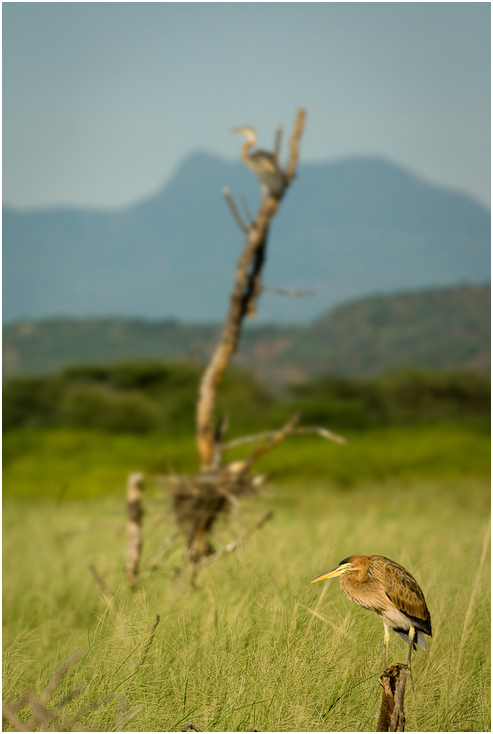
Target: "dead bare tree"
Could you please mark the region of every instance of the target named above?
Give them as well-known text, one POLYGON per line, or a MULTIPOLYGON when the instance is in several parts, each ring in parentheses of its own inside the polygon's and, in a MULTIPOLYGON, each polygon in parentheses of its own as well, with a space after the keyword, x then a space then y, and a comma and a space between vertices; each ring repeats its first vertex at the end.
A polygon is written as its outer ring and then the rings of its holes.
POLYGON ((306 114, 304 109, 299 108, 290 142, 289 159, 285 170, 281 169, 279 158, 281 135, 281 127, 276 130, 274 154, 262 154, 270 161, 274 160, 277 170, 277 181, 281 178, 282 186, 264 193, 257 216, 254 221, 245 222, 228 189, 222 191, 239 227, 246 236, 244 248, 238 260, 227 318, 219 341, 201 378, 197 403, 196 424, 197 444, 201 467, 200 473, 192 476, 172 477, 174 511, 179 525, 187 538, 187 559, 197 565, 214 551, 210 538, 211 531, 218 516, 238 503, 238 498, 255 490, 262 482, 262 477, 255 476, 252 471, 254 462, 289 435, 296 433, 316 433, 329 440, 345 441, 325 429, 296 427, 300 416, 294 415, 280 430, 243 438, 229 444, 223 443, 228 421, 223 419, 217 423, 215 413, 217 391, 224 374, 238 346, 244 319, 256 315, 259 296, 262 290, 262 276, 270 226, 286 190, 291 184, 296 174, 300 145, 306 114), (253 441, 261 443, 245 460, 223 465, 223 453, 234 445, 253 441))
POLYGON ((238 262, 228 315, 220 340, 202 377, 197 408, 197 442, 203 472, 216 468, 218 443, 214 429, 214 411, 217 388, 229 363, 237 348, 243 322, 246 316, 254 316, 256 312, 270 224, 277 211, 282 197, 294 178, 296 173, 300 141, 303 131, 306 113, 304 109, 299 109, 294 131, 292 136, 289 161, 285 174, 285 188, 279 196, 270 192, 264 197, 255 221, 248 226, 242 219, 228 191, 225 195, 236 219, 246 234, 245 246, 238 262))

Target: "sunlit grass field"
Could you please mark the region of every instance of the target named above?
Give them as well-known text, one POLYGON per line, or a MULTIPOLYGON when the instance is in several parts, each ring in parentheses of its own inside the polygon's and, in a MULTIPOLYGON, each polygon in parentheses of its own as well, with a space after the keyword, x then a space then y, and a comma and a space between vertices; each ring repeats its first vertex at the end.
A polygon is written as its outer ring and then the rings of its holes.
MULTIPOLYGON (((342 432, 348 443, 342 447, 315 436, 290 437, 265 456, 257 466, 276 482, 310 481, 329 480, 340 487, 354 487, 362 482, 407 481, 426 479, 451 480, 479 476, 490 476, 490 430, 484 423, 457 424, 446 422, 441 424, 379 428, 364 431, 342 432)), ((86 430, 53 429, 37 430, 8 431, 3 438, 4 496, 31 499, 46 497, 72 499, 122 493, 127 474, 136 471, 142 471, 149 475, 176 473, 195 473, 198 469, 197 450, 193 436, 152 433, 142 435, 102 433, 86 430)), ((248 446, 231 452, 225 459, 234 460, 245 455, 251 450, 248 446)))
MULTIPOLYGON (((78 650, 86 652, 57 687, 50 704, 55 705, 77 688, 81 693, 65 705, 66 716, 76 714, 75 730, 180 731, 190 722, 203 731, 375 731, 380 703, 378 677, 383 668, 383 627, 377 616, 347 601, 335 579, 312 586, 308 582, 352 553, 385 554, 411 570, 424 590, 432 617, 433 635, 428 653, 418 650, 413 656, 414 693, 409 685, 406 695, 406 731, 490 731, 490 644, 489 487, 481 437, 460 440, 458 432, 430 432, 401 434, 400 442, 392 432, 363 436, 357 448, 328 446, 316 440, 285 443, 267 458, 274 478, 259 496, 245 499, 239 509, 218 525, 215 540, 220 549, 238 537, 270 508, 274 517, 241 547, 201 570, 194 590, 186 573, 178 573, 185 542, 179 538, 163 546, 174 533, 165 489, 152 483, 147 491, 141 583, 131 595, 124 583, 125 543, 125 478, 128 471, 166 472, 166 464, 180 471, 193 471, 193 445, 176 444, 173 453, 160 438, 111 437, 64 433, 42 434, 34 451, 35 434, 14 437, 7 446, 4 485, 3 701, 12 702, 30 687, 38 696, 61 663, 78 650), (93 564, 108 587, 104 592, 88 567, 93 564), (314 459, 305 479, 300 468, 325 450, 323 459, 314 459), (161 620, 149 645, 150 635, 158 613, 161 620), (87 704, 87 713, 75 714, 87 704)), ((392 634, 391 662, 405 662, 407 650, 403 640, 392 634)))

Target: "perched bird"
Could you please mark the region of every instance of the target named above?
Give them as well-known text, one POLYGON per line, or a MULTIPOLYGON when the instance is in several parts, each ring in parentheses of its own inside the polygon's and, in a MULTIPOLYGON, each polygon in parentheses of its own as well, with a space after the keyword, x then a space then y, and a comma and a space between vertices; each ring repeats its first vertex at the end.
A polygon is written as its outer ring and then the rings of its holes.
POLYGON ((283 192, 286 185, 285 176, 279 165, 278 159, 275 154, 270 152, 259 150, 250 153, 251 148, 257 143, 257 137, 255 132, 251 127, 245 126, 244 127, 234 128, 231 132, 245 135, 247 138, 241 149, 241 155, 242 159, 245 164, 275 196, 280 196, 283 192))
POLYGON ((375 555, 370 556, 354 555, 342 560, 335 569, 314 579, 311 583, 339 576, 341 589, 348 598, 362 607, 376 612, 384 624, 385 665, 388 669, 388 652, 391 628, 409 644, 408 665, 410 667, 412 649, 416 649, 416 643, 424 650, 428 650, 425 635, 432 635, 431 619, 424 595, 416 580, 407 570, 395 562, 383 556, 375 555))

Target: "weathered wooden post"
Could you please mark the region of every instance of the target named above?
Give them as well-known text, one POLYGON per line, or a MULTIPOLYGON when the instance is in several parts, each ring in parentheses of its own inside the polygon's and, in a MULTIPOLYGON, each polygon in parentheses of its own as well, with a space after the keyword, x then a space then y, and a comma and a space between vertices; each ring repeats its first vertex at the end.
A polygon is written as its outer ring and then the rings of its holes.
POLYGON ((142 519, 144 511, 142 505, 142 493, 144 489, 144 475, 140 473, 135 473, 128 476, 127 493, 127 535, 128 543, 126 573, 127 581, 131 590, 133 590, 138 577, 140 556, 142 551, 142 519))
POLYGON ((380 676, 379 681, 383 688, 382 700, 380 714, 376 731, 381 732, 391 731, 392 732, 404 732, 405 728, 404 700, 408 669, 406 665, 396 664, 386 670, 380 676))

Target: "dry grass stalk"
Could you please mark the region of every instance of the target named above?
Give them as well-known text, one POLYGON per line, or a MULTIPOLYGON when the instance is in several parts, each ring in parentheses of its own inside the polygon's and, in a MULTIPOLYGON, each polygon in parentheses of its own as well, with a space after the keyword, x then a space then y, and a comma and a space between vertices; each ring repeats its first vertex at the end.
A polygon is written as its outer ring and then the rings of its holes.
POLYGON ((127 553, 126 576, 129 587, 133 590, 138 577, 140 557, 142 550, 142 519, 143 515, 142 498, 142 493, 144 489, 144 479, 143 475, 139 473, 129 475, 127 489, 127 540, 128 542, 127 553))
POLYGON ((180 533, 176 533, 175 535, 163 541, 147 562, 145 566, 145 570, 138 575, 141 580, 150 576, 153 572, 157 571, 160 566, 180 536, 180 533))
POLYGON ((479 588, 479 584, 484 565, 486 558, 491 536, 491 518, 488 523, 483 541, 483 544, 480 559, 475 576, 473 588, 465 616, 461 638, 457 654, 456 674, 459 675, 463 650, 466 642, 470 620, 474 606, 475 601, 479 588))
POLYGON ((139 666, 139 668, 143 666, 149 650, 152 644, 155 634, 157 628, 160 622, 160 615, 158 613, 147 642, 139 666))
POLYGON ((194 581, 199 570, 208 565, 217 559, 234 551, 238 548, 242 546, 245 541, 257 530, 261 528, 268 520, 272 518, 274 513, 272 511, 268 511, 238 539, 230 543, 222 550, 215 553, 200 561, 194 568, 194 581))
POLYGON ((71 667, 84 657, 86 653, 83 651, 79 651, 67 659, 58 669, 52 677, 40 697, 40 703, 44 706, 46 705, 53 694, 57 686, 64 677, 71 667))
MULTIPOLYGON (((75 729, 79 731, 91 731, 80 725, 80 718, 115 699, 113 695, 81 707, 72 716, 65 716, 65 706, 83 692, 83 688, 77 688, 70 693, 57 704, 49 708, 48 704, 57 687, 72 667, 84 656, 86 652, 80 651, 69 658, 58 668, 39 697, 31 690, 27 690, 17 701, 3 705, 2 712, 3 721, 8 723, 13 731, 26 732, 37 731, 69 731, 75 729), (28 720, 23 722, 18 718, 17 713, 28 708, 32 711, 28 720)), ((127 721, 135 712, 124 717, 127 721)))
POLYGON ((103 578, 102 578, 94 564, 90 564, 89 568, 96 582, 100 586, 103 596, 104 600, 107 605, 110 605, 113 597, 115 596, 108 587, 103 578))
POLYGON ((67 532, 59 533, 54 536, 55 540, 63 540, 71 537, 98 529, 102 527, 108 527, 123 528, 124 524, 123 522, 113 521, 106 521, 102 522, 98 522, 79 528, 67 532))

